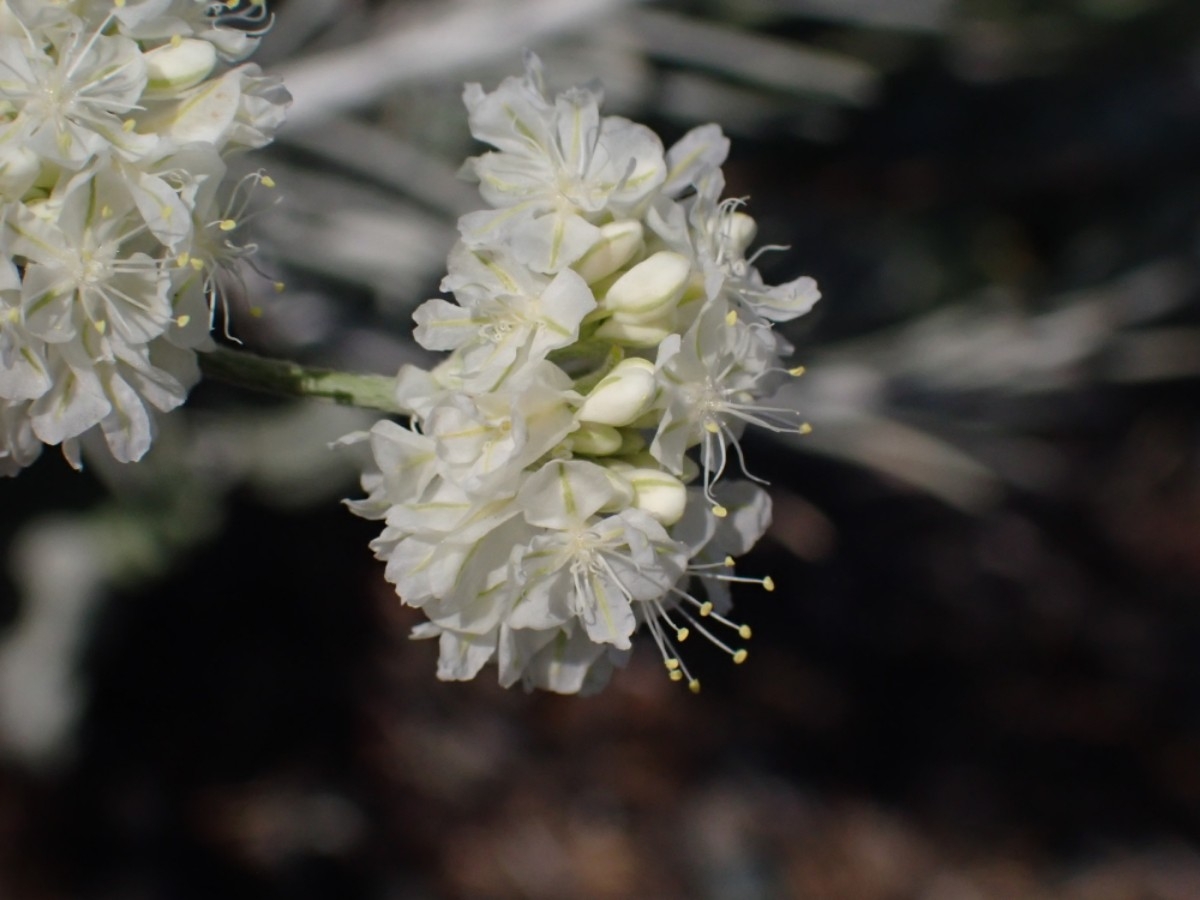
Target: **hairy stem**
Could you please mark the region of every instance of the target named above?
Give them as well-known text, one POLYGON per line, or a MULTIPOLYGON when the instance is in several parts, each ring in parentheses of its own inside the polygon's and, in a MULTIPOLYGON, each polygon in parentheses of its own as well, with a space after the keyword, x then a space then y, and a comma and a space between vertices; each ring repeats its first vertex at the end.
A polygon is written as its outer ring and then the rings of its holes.
POLYGON ((395 378, 371 374, 355 374, 326 369, 303 366, 293 362, 268 358, 225 347, 218 347, 212 351, 199 354, 199 363, 205 377, 257 391, 278 395, 325 399, 343 405, 379 410, 391 413, 403 413, 394 399, 395 378))

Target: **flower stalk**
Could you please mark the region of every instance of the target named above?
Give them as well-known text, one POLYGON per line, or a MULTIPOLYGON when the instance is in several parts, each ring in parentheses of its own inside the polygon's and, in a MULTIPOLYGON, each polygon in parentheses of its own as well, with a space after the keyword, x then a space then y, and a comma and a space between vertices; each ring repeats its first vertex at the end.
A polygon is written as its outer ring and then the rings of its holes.
POLYGON ((398 415, 404 412, 394 399, 395 377, 370 374, 359 374, 302 365, 290 361, 268 358, 244 351, 225 347, 218 347, 199 356, 201 373, 207 378, 240 387, 272 395, 321 399, 342 405, 382 411, 398 415))

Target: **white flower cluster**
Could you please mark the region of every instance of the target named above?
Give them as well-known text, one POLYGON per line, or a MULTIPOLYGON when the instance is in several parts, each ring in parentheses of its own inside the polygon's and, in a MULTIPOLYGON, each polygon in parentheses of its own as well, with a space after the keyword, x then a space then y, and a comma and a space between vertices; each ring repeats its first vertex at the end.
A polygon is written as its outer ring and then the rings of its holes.
POLYGON ((154 411, 177 407, 198 377, 195 352, 208 346, 217 278, 254 249, 235 240, 250 189, 271 180, 257 173, 233 186, 223 185, 228 155, 269 143, 290 98, 279 82, 252 64, 233 65, 251 52, 268 23, 263 0, 0 0, 0 473, 11 474, 36 458, 44 444, 61 444, 69 461, 79 466, 78 439, 98 428, 116 460, 135 461, 151 446, 154 411))
POLYGON ((716 126, 701 126, 666 152, 651 130, 622 118, 600 116, 600 90, 587 86, 549 97, 539 62, 531 55, 524 78, 508 78, 491 94, 472 84, 464 92, 472 134, 497 149, 468 161, 466 168, 491 208, 464 216, 442 288, 456 298, 428 300, 416 313, 416 339, 427 348, 451 353, 432 373, 406 367, 399 376, 398 395, 412 425, 381 420, 368 435, 377 470, 362 479, 368 498, 349 504, 357 514, 386 521, 372 547, 404 602, 423 609, 429 620, 413 636, 440 638, 439 678, 468 680, 494 659, 502 682, 569 693, 596 690, 627 656, 639 625, 650 631, 672 679, 700 688, 680 658, 676 646, 697 632, 742 662, 750 629, 729 619, 729 581, 749 581, 773 589, 771 579, 739 578, 729 567, 760 538, 770 519, 769 497, 749 481, 718 482, 747 422, 780 431, 807 431, 792 411, 762 405, 783 377, 780 355, 790 350, 771 325, 806 313, 820 297, 812 278, 766 287, 746 252, 756 228, 737 200, 720 200, 728 142, 716 126))

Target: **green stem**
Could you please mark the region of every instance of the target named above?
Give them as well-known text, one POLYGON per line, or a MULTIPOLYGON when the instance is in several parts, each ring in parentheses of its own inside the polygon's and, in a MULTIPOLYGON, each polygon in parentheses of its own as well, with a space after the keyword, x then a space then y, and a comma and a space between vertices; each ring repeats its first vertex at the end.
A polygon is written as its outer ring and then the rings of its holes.
POLYGON ((308 367, 292 362, 261 357, 250 353, 219 346, 213 351, 199 354, 200 367, 205 377, 254 390, 277 395, 325 399, 339 404, 403 414, 394 397, 395 378, 370 374, 354 374, 325 369, 308 367))

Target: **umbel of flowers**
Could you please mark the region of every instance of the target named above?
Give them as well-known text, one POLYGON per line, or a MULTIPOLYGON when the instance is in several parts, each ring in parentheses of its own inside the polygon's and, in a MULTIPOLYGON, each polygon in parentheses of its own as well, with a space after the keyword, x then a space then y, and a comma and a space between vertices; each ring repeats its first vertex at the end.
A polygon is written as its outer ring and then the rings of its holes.
POLYGON ((196 351, 208 348, 217 281, 254 248, 237 240, 249 190, 272 181, 257 173, 232 186, 224 183, 228 156, 270 142, 289 99, 278 81, 243 63, 269 24, 262 0, 226 3, 209 0, 0 0, 0 472, 10 475, 36 458, 44 444, 61 444, 68 459, 78 467, 80 437, 97 429, 118 461, 138 460, 151 445, 154 412, 176 408, 198 377, 196 351))
POLYGON ((530 56, 524 77, 507 79, 491 94, 472 84, 464 94, 473 135, 495 148, 465 164, 489 208, 463 216, 442 289, 455 298, 428 300, 416 313, 416 339, 428 349, 450 353, 434 370, 402 369, 396 393, 410 425, 381 420, 367 436, 377 468, 362 479, 367 498, 350 503, 354 512, 386 523, 372 546, 403 601, 429 617, 413 634, 440 640, 439 678, 468 680, 494 661, 502 685, 522 684, 567 693, 594 691, 629 656, 632 634, 643 627, 658 647, 670 677, 700 689, 679 653, 688 636, 699 635, 743 662, 750 629, 729 618, 729 582, 748 581, 773 589, 771 580, 735 576, 732 561, 755 543, 770 522, 769 497, 752 482, 721 480, 730 461, 745 474, 738 438, 747 424, 796 433, 808 430, 792 410, 773 408, 765 400, 791 371, 780 360, 790 349, 771 325, 806 313, 820 296, 811 277, 767 287, 747 255, 756 227, 738 199, 721 199, 727 140, 715 125, 696 128, 669 150, 644 126, 600 113, 601 91, 589 86, 549 96, 538 59, 530 56))

